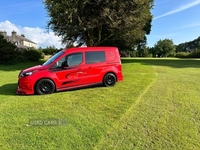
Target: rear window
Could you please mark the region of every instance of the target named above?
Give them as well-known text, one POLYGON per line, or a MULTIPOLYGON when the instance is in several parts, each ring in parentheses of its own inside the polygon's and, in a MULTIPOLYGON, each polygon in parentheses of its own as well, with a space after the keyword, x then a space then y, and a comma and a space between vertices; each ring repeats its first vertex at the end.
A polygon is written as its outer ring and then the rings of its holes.
POLYGON ((93 52, 86 52, 86 64, 89 64, 101 62, 105 62, 106 61, 105 52, 106 51, 95 51, 93 52))

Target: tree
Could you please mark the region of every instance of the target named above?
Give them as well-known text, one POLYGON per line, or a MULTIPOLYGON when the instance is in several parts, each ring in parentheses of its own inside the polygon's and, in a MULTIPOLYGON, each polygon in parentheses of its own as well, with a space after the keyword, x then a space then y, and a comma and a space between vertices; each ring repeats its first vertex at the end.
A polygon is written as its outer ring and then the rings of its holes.
POLYGON ((154 55, 157 55, 159 57, 164 57, 173 56, 175 52, 176 48, 176 46, 174 45, 172 40, 168 39, 163 39, 165 40, 159 40, 154 46, 153 50, 152 50, 154 55))
POLYGON ((42 48, 42 52, 46 55, 52 55, 58 52, 58 49, 54 46, 51 46, 47 47, 43 49, 42 48))
POLYGON ((11 64, 15 63, 16 60, 15 60, 18 55, 18 52, 16 51, 16 47, 13 43, 9 42, 5 39, 3 35, 0 34, 0 63, 3 64, 11 64))
POLYGON ((182 43, 176 46, 176 52, 187 52, 186 44, 187 45, 186 43, 182 43))
POLYGON ((192 41, 187 42, 179 44, 178 46, 177 44, 176 51, 177 52, 191 52, 195 50, 196 49, 200 49, 200 37, 196 38, 198 39, 195 39, 192 41))
POLYGON ((188 57, 193 58, 200 58, 200 49, 197 49, 197 48, 193 50, 188 57))
POLYGON ((45 0, 44 4, 50 18, 47 25, 48 29, 53 30, 57 35, 61 37, 63 44, 67 44, 76 43, 77 45, 81 45, 85 43, 87 46, 98 45, 118 45, 123 45, 123 47, 130 47, 137 43, 145 38, 145 34, 149 34, 150 32, 152 16, 150 10, 153 6, 153 0, 95 0, 76 0, 78 1, 70 0, 45 0))

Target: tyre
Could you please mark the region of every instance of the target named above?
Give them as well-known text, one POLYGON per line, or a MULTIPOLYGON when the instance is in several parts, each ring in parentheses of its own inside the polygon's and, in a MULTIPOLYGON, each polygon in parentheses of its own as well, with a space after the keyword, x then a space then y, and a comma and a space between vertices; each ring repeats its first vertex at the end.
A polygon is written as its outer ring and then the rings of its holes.
POLYGON ((50 94, 54 92, 55 90, 55 85, 53 81, 49 79, 43 79, 39 80, 36 84, 35 88, 35 92, 40 95, 45 94, 50 94))
POLYGON ((108 73, 104 76, 103 80, 103 84, 107 87, 110 86, 114 86, 116 83, 116 76, 112 73, 108 73))

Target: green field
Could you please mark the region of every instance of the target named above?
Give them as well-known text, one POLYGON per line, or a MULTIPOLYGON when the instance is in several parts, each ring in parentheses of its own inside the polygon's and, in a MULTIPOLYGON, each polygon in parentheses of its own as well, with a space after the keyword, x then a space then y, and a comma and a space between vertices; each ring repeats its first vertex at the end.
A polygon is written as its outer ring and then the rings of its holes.
POLYGON ((21 69, 35 65, 36 63, 21 64, 8 66, 0 65, 0 150, 65 150, 69 149, 74 150, 78 149, 83 150, 88 150, 92 149, 97 150, 111 150, 115 149, 122 150, 155 150, 200 150, 200 60, 194 59, 143 59, 122 59, 123 69, 124 81, 118 83, 113 87, 97 87, 53 93, 49 95, 44 95, 20 96, 15 94, 17 86, 17 78, 18 74, 21 69), (33 124, 31 120, 38 121, 47 121, 47 124, 33 124), (49 125, 49 122, 57 121, 62 124, 49 125))

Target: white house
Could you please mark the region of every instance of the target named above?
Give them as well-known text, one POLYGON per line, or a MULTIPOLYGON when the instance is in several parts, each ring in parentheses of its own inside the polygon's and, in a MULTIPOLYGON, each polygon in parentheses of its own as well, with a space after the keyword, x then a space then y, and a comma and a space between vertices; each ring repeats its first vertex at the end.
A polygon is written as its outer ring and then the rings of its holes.
POLYGON ((23 48, 30 47, 37 48, 37 44, 26 38, 25 39, 25 35, 24 34, 18 35, 17 34, 14 30, 11 35, 12 36, 7 35, 7 32, 5 31, 0 31, 0 35, 1 33, 5 38, 6 40, 13 43, 19 47, 25 47, 23 48))

